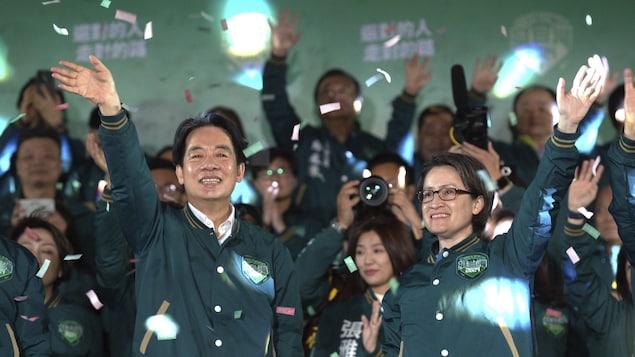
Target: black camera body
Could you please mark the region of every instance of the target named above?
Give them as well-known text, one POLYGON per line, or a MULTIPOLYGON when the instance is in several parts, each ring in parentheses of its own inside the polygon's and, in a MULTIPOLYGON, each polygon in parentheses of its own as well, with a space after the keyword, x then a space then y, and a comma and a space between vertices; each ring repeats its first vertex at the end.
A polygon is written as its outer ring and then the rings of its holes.
POLYGON ((465 141, 488 151, 488 135, 489 117, 488 108, 484 106, 469 108, 468 93, 464 71, 462 65, 454 65, 451 70, 453 98, 457 109, 454 119, 454 138, 461 143, 465 141))
POLYGON ((382 178, 378 176, 372 175, 360 181, 358 188, 359 196, 363 205, 370 207, 379 207, 385 205, 388 199, 390 189, 390 185, 382 178))

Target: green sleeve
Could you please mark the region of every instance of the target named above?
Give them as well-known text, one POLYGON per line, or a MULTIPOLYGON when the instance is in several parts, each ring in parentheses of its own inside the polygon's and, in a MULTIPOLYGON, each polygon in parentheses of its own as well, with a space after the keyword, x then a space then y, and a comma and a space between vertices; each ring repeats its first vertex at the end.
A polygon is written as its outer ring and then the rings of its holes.
POLYGON ((32 257, 28 257, 26 265, 18 267, 27 271, 22 272, 27 278, 22 296, 26 296, 27 300, 17 303, 17 315, 15 319, 16 337, 25 356, 51 356, 50 343, 47 325, 47 309, 44 303, 44 292, 42 282, 40 278, 36 277, 39 267, 36 259, 32 257), (39 317, 34 321, 30 321, 21 316, 30 317, 39 317))

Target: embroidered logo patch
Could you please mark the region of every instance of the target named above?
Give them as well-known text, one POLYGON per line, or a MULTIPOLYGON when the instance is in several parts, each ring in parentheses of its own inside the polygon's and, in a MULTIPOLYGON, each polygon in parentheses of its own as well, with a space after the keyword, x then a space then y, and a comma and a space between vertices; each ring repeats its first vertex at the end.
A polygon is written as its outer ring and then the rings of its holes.
POLYGON ((260 284, 266 281, 269 277, 269 269, 267 263, 263 261, 250 257, 243 257, 242 266, 242 274, 255 284, 260 284))
POLYGON ((483 274, 488 268, 489 262, 489 258, 486 254, 480 253, 474 253, 472 254, 464 255, 457 258, 457 274, 462 277, 469 279, 473 279, 483 274))
POLYGON ((63 320, 58 323, 58 333, 63 340, 70 345, 76 345, 80 341, 83 336, 83 326, 79 322, 72 320, 63 320))
POLYGON ((13 262, 11 260, 4 256, 0 256, 0 282, 10 280, 12 277, 14 266, 13 262))
POLYGON ((548 308, 542 320, 542 324, 545 330, 549 333, 555 336, 559 336, 564 334, 567 330, 568 322, 568 317, 560 311, 555 310, 548 308))

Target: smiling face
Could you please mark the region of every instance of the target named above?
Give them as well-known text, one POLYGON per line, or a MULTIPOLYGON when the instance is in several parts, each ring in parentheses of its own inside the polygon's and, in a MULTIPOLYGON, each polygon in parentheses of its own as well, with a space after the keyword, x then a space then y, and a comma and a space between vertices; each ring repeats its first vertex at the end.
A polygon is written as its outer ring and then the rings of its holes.
MULTIPOLYGON (((426 203, 422 203, 422 212, 424 221, 427 229, 432 233, 438 236, 442 244, 444 240, 449 241, 451 246, 468 237, 473 231, 473 216, 479 214, 484 207, 483 197, 480 196, 475 199, 469 194, 457 194, 454 200, 446 201, 440 199, 438 194, 434 194, 432 201, 426 203)), ((438 166, 430 169, 425 178, 423 184, 423 190, 431 190, 436 191, 447 187, 468 191, 464 183, 461 179, 456 169, 450 166, 438 166)))
POLYGON ((17 242, 29 250, 37 259, 41 268, 47 258, 51 262, 42 280, 42 282, 45 288, 54 286, 56 280, 62 277, 61 260, 59 253, 52 234, 48 230, 41 228, 34 228, 30 230, 35 234, 33 237, 25 232, 20 235, 17 242))
POLYGON ((204 207, 206 202, 225 202, 229 203, 229 199, 236 183, 242 180, 245 168, 244 164, 238 164, 235 152, 228 134, 223 129, 210 125, 196 128, 190 133, 185 141, 185 151, 182 165, 177 165, 176 172, 179 183, 185 186, 188 199, 196 207, 204 207))
POLYGON ((360 234, 355 251, 355 263, 359 270, 360 276, 373 291, 380 294, 384 294, 390 287, 389 280, 395 276, 389 255, 385 247, 378 234, 374 231, 368 231, 360 234))

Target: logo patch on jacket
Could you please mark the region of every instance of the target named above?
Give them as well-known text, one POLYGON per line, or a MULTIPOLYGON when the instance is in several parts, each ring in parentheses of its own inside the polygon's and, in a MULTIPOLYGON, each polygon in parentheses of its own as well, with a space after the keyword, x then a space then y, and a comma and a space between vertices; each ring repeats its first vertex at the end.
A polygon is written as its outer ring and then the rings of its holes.
POLYGON ((14 268, 14 263, 8 258, 4 256, 0 256, 0 282, 10 280, 12 277, 13 272, 14 268))
POLYGON ((63 320, 58 323, 58 332, 60 336, 64 341, 70 345, 76 345, 80 341, 83 336, 83 326, 79 322, 72 320, 63 320))
POLYGON ((462 277, 469 279, 473 279, 483 274, 488 268, 489 262, 489 258, 486 254, 480 253, 471 253, 473 254, 464 255, 457 258, 457 274, 462 277))
POLYGON ((242 271, 243 275, 255 284, 260 284, 266 281, 269 277, 269 269, 267 263, 263 261, 250 257, 244 256, 246 257, 242 257, 242 271))
POLYGON ((555 336, 559 336, 566 332, 568 325, 568 320, 567 316, 560 311, 551 308, 547 308, 542 320, 542 324, 545 330, 549 333, 555 336))

